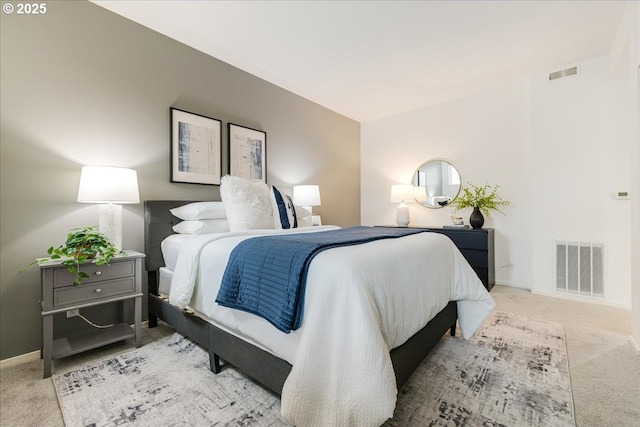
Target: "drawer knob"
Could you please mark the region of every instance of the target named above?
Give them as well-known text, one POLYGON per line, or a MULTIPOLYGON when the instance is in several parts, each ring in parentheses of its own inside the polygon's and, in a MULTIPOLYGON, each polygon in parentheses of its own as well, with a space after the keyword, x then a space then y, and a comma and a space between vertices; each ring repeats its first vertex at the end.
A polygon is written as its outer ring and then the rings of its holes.
POLYGON ((101 289, 99 288, 98 288, 94 291, 97 293, 101 293, 101 289))
POLYGON ((95 274, 96 276, 100 276, 102 274, 101 271, 96 271, 95 274))

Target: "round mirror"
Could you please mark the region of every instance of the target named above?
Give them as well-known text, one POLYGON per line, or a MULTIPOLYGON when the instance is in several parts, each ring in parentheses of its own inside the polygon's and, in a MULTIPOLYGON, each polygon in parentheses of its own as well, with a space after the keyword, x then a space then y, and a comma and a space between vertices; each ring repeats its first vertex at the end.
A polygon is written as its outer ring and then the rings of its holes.
POLYGON ((412 183, 415 188, 415 197, 417 202, 426 207, 431 208, 441 208, 447 205, 456 198, 461 188, 461 181, 460 176, 456 168, 448 162, 443 160, 430 160, 421 165, 416 171, 413 176, 412 183))

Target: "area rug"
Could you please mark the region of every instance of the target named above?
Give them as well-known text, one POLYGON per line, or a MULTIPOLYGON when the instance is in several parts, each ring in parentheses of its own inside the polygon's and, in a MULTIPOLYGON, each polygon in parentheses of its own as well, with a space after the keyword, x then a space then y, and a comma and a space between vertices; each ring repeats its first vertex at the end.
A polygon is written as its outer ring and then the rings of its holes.
MULTIPOLYGON (((425 360, 400 392, 394 417, 384 426, 575 426, 563 326, 504 313, 495 313, 471 341, 456 337, 445 337, 425 360)), ((54 375, 53 380, 67 427, 86 426, 285 426, 281 418, 279 398, 248 379, 230 366, 217 375, 209 372, 208 353, 178 333, 151 344, 68 372, 54 375)))
POLYGON ((396 412, 393 419, 387 422, 384 426, 523 426, 558 427, 575 426, 573 406, 563 325, 497 312, 483 326, 471 340, 448 337, 443 338, 431 354, 425 359, 399 394, 396 412))

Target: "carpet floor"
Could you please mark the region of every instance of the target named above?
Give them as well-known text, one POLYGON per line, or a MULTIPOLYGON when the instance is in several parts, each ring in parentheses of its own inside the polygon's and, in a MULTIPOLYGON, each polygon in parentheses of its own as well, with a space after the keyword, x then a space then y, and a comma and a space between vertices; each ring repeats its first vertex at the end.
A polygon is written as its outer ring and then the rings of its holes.
MULTIPOLYGON (((563 326, 557 323, 545 322, 496 311, 471 341, 452 336, 444 338, 425 360, 400 392, 394 417, 384 426, 575 426, 563 326)), ((208 355, 200 347, 176 334, 134 350, 93 362, 81 368, 55 374, 53 378, 66 426, 119 426, 124 425, 153 426, 157 425, 276 426, 287 425, 280 418, 280 399, 248 379, 230 366, 217 376, 208 370, 208 355)))

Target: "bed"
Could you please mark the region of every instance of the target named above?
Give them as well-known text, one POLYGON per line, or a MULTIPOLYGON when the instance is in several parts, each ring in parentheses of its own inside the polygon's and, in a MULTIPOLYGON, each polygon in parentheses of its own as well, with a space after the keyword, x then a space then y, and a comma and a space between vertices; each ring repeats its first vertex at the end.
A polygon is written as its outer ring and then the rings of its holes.
MULTIPOLYGON (((241 332, 202 313, 206 310, 189 306, 182 308, 171 303, 161 290, 162 276, 174 272, 168 271, 161 248, 162 242, 174 234, 172 227, 181 220, 171 214, 170 209, 187 204, 193 201, 164 200, 160 201, 145 201, 145 246, 149 293, 149 327, 155 327, 159 318, 182 334, 192 339, 209 352, 211 370, 218 374, 222 368, 221 360, 232 365, 267 388, 283 397, 283 414, 286 420, 301 425, 346 424, 357 425, 378 425, 391 416, 394 408, 396 395, 419 364, 447 331, 454 335, 460 307, 469 312, 465 335, 471 334, 493 307, 493 301, 464 259, 456 265, 457 274, 473 274, 476 282, 463 292, 465 301, 447 301, 426 324, 401 343, 388 352, 392 367, 393 392, 383 392, 379 402, 376 393, 371 393, 371 400, 350 414, 333 415, 327 420, 327 407, 317 411, 318 405, 350 406, 340 394, 342 385, 336 385, 336 376, 348 376, 351 370, 338 365, 339 374, 332 373, 338 364, 335 360, 327 366, 324 359, 331 359, 329 343, 326 355, 318 356, 316 348, 298 351, 317 338, 309 338, 310 332, 288 334, 298 341, 286 351, 275 350, 279 345, 270 343, 266 335, 273 336, 276 342, 281 339, 279 330, 272 334, 262 325, 255 323, 241 332), (311 375, 315 371, 314 384, 327 378, 336 392, 314 395, 314 387, 304 386, 296 388, 296 384, 305 384, 289 378, 311 375), (308 414, 314 410, 325 414, 308 414), (316 397, 302 400, 304 395, 316 397), (304 339, 304 346, 298 343, 304 339)), ((372 377, 366 381, 375 383, 378 372, 364 371, 372 377)), ((310 319, 319 310, 310 305, 310 319)), ((252 315, 234 313, 227 315, 233 318, 252 315)), ((351 351, 345 351, 344 357, 346 365, 351 351)), ((328 326, 323 324, 315 328, 321 331, 328 326)), ((390 380, 381 375, 381 382, 390 380)), ((333 250, 324 252, 331 254, 333 250)), ((240 240, 245 238, 236 236, 240 240)))

